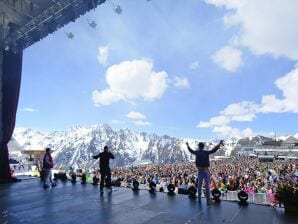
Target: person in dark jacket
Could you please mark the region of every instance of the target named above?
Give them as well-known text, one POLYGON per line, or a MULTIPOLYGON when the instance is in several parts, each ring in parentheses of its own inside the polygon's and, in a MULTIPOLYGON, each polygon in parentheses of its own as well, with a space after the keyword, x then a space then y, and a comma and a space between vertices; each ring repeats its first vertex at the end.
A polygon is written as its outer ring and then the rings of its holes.
POLYGON ((112 192, 111 183, 111 171, 109 165, 109 161, 110 159, 114 159, 114 155, 110 152, 108 146, 104 146, 104 151, 95 156, 93 156, 93 159, 97 159, 100 158, 99 162, 100 164, 100 172, 101 176, 100 187, 100 193, 103 193, 104 181, 106 178, 106 185, 112 192))
POLYGON ((215 146, 212 150, 208 151, 204 150, 205 144, 201 141, 198 145, 198 150, 194 150, 190 148, 188 142, 186 142, 187 147, 190 152, 196 156, 196 160, 195 161, 198 171, 198 197, 200 201, 201 199, 202 185, 203 180, 205 181, 206 189, 206 195, 207 203, 211 203, 213 202, 210 198, 210 178, 209 165, 210 167, 209 155, 214 153, 219 149, 221 145, 225 145, 224 144, 223 140, 221 140, 218 145, 215 146))

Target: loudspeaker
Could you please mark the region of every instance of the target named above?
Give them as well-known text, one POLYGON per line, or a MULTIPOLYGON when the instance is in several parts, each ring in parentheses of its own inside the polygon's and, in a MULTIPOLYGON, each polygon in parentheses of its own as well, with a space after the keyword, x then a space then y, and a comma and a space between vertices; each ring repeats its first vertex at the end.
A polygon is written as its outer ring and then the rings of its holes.
POLYGON ((188 189, 184 188, 178 188, 178 194, 189 195, 189 193, 188 189))
POLYGON ((117 179, 118 180, 112 180, 111 183, 112 186, 120 187, 121 185, 121 181, 117 179))
POLYGON ((66 173, 64 172, 58 172, 60 173, 55 173, 54 175, 54 179, 57 180, 61 179, 59 180, 63 181, 66 181, 67 179, 66 173))

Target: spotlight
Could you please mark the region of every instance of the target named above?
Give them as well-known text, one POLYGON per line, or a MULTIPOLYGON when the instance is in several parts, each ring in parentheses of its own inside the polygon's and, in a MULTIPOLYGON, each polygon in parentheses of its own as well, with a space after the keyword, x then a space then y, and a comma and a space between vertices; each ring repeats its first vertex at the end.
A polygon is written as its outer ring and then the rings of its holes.
POLYGON ((122 7, 121 9, 120 5, 116 5, 114 6, 113 7, 114 11, 118 14, 121 14, 122 12, 122 7))
POLYGON ((77 178, 76 173, 73 172, 71 175, 71 181, 72 183, 76 183, 76 176, 77 178))
POLYGON ((175 195, 175 191, 174 193, 175 189, 175 185, 174 184, 170 184, 167 186, 168 192, 167 194, 170 196, 171 196, 175 195))
POLYGON ((134 191, 138 191, 139 189, 139 182, 136 180, 134 180, 132 184, 133 185, 132 190, 134 191))
POLYGON ((69 39, 73 39, 74 38, 74 34, 71 32, 65 32, 65 34, 69 39))
POLYGON ((156 183, 152 181, 149 183, 149 189, 150 187, 149 192, 151 193, 155 193, 156 189, 156 183))
POLYGON ((81 177, 81 184, 86 184, 86 174, 84 172, 81 177))
POLYGON ((67 177, 65 172, 61 174, 60 177, 61 181, 63 181, 63 182, 67 180, 67 177))
POLYGON ((119 179, 113 180, 111 182, 112 187, 113 186, 120 187, 121 185, 121 179, 117 178, 119 179))
POLYGON ((195 186, 190 186, 188 189, 189 198, 196 198, 196 196, 197 190, 195 186))
POLYGON ((221 192, 216 188, 212 190, 211 193, 215 201, 216 202, 220 202, 221 192))
POLYGON ((93 185, 98 185, 99 179, 95 174, 93 177, 93 185))
POLYGON ((245 205, 247 204, 248 196, 248 195, 245 191, 241 190, 243 191, 238 192, 238 199, 240 200, 240 204, 245 205))
POLYGON ((88 21, 89 26, 93 28, 96 28, 97 25, 95 21, 88 21))

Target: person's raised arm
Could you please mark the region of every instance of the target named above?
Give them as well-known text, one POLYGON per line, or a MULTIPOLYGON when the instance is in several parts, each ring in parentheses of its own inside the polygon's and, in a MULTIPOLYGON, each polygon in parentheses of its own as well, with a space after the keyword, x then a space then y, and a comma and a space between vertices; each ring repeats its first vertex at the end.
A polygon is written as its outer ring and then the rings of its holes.
POLYGON ((224 145, 224 141, 222 140, 220 140, 219 144, 218 144, 211 150, 207 152, 210 154, 212 154, 216 152, 220 147, 221 145, 222 147, 224 145))
POLYGON ((112 160, 113 159, 115 158, 113 154, 110 152, 109 151, 109 156, 112 160))
POLYGON ((195 154, 195 151, 192 149, 190 147, 188 142, 186 142, 187 148, 188 149, 190 153, 195 154))
POLYGON ((100 152, 98 155, 94 156, 93 155, 93 159, 98 159, 100 156, 100 152))

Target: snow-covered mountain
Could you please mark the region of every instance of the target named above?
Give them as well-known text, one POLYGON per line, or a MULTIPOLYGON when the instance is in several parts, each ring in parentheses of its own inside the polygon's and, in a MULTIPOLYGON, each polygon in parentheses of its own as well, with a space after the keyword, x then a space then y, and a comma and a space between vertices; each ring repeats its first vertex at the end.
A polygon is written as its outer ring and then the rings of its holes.
MULTIPOLYGON (((13 136, 16 140, 23 148, 34 149, 42 149, 48 146, 54 149, 54 155, 56 166, 60 167, 71 166, 85 166, 89 167, 97 165, 98 162, 93 160, 92 156, 100 152, 106 144, 110 146, 115 157, 112 166, 127 166, 145 160, 149 160, 153 162, 163 163, 167 163, 189 161, 194 159, 187 149, 185 143, 189 142, 190 146, 195 149, 199 141, 195 139, 181 139, 165 135, 161 136, 154 134, 150 134, 143 132, 139 133, 126 129, 122 129, 115 131, 109 126, 105 124, 101 124, 87 127, 74 127, 64 132, 55 132, 47 134, 31 129, 16 129, 13 136)), ((232 140, 225 148, 218 151, 216 155, 224 155, 232 151, 232 140)), ((207 142, 205 146, 210 147, 214 146, 215 142, 207 142)))

